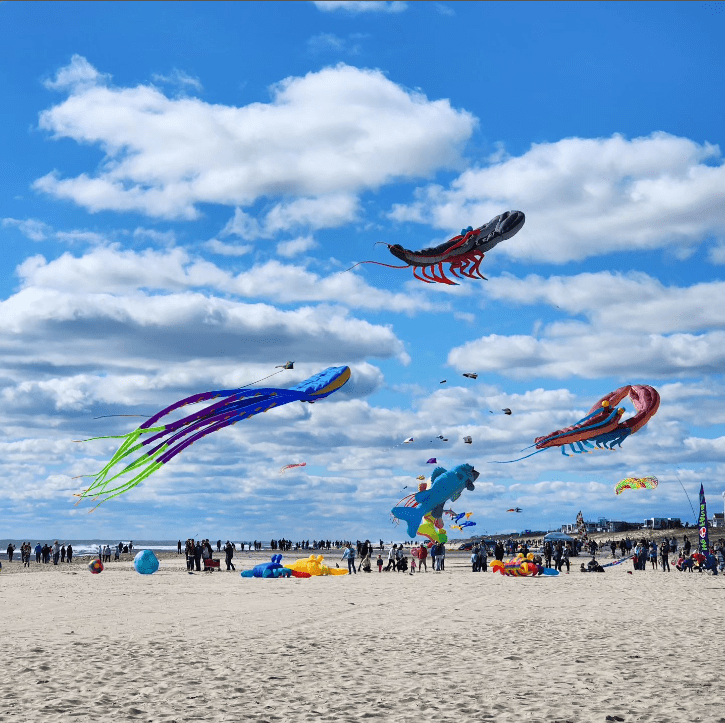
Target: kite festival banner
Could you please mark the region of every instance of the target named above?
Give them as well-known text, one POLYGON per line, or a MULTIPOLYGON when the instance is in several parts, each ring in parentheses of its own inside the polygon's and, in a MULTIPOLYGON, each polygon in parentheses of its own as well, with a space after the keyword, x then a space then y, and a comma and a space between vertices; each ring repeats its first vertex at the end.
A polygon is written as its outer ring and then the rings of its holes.
POLYGON ((705 555, 709 550, 708 527, 706 503, 703 485, 701 483, 700 496, 700 504, 698 525, 699 527, 699 531, 700 551, 705 555))

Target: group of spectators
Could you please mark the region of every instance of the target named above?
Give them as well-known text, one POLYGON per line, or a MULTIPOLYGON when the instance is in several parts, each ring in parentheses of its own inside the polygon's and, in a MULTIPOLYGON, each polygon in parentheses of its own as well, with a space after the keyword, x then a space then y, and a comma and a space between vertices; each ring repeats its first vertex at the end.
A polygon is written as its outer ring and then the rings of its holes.
MULTIPOLYGON (((215 569, 205 561, 214 561, 214 551, 209 540, 205 539, 200 542, 196 541, 192 538, 187 538, 185 545, 186 567, 188 572, 201 571, 203 562, 204 567, 204 571, 215 569)), ((217 552, 224 551, 225 555, 226 571, 232 571, 236 570, 233 561, 235 549, 235 544, 227 540, 222 549, 221 540, 217 540, 217 552)), ((179 550, 181 546, 180 540, 178 546, 179 550)))
MULTIPOLYGON (((63 563, 66 562, 71 563, 73 556, 73 549, 71 544, 61 546, 57 540, 52 546, 46 543, 42 545, 38 542, 33 549, 30 542, 23 542, 20 547, 21 561, 24 567, 30 567, 32 556, 34 553, 36 563, 50 564, 52 556, 53 565, 58 565, 59 561, 63 563)), ((9 562, 12 562, 16 548, 11 542, 6 549, 9 562)))

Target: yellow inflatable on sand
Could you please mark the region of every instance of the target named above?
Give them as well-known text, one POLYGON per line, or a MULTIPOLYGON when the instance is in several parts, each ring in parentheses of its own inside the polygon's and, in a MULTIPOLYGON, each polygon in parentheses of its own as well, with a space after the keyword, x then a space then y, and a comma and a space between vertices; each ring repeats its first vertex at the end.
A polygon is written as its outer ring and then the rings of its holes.
POLYGON ((335 568, 331 568, 324 564, 322 555, 310 555, 309 558, 297 560, 295 563, 285 565, 285 567, 297 572, 307 573, 311 576, 338 575, 347 575, 347 570, 335 568))

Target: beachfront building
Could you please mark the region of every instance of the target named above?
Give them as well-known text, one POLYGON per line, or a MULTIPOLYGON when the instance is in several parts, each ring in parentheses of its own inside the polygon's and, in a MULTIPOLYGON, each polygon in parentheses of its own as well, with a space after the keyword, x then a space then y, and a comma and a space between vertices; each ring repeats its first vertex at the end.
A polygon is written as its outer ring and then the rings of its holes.
POLYGON ((650 529, 666 529, 683 527, 680 518, 649 518, 644 520, 644 527, 650 529))

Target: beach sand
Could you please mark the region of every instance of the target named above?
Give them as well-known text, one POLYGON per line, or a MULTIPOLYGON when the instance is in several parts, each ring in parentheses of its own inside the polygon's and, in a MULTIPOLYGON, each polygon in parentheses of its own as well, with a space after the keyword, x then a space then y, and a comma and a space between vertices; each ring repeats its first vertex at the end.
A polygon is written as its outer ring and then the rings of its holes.
MULTIPOLYGON (((725 594, 725 576, 694 573, 634 572, 630 561, 599 574, 580 574, 574 557, 571 575, 531 579, 470 572, 467 555, 447 555, 445 573, 374 573, 354 576, 269 580, 239 578, 239 570, 270 558, 268 553, 236 554, 237 571, 187 574, 183 558, 164 554, 160 570, 152 576, 138 576, 129 560, 108 564, 101 575, 90 575, 86 559, 68 566, 4 564, 0 579, 3 623, 0 644, 6 675, 0 691, 0 721, 36 722, 75 721, 396 721, 535 721, 579 723, 610 720, 668 722, 725 721, 721 698, 723 661, 722 604, 725 594)), ((333 566, 340 556, 329 554, 325 560, 333 566)))

